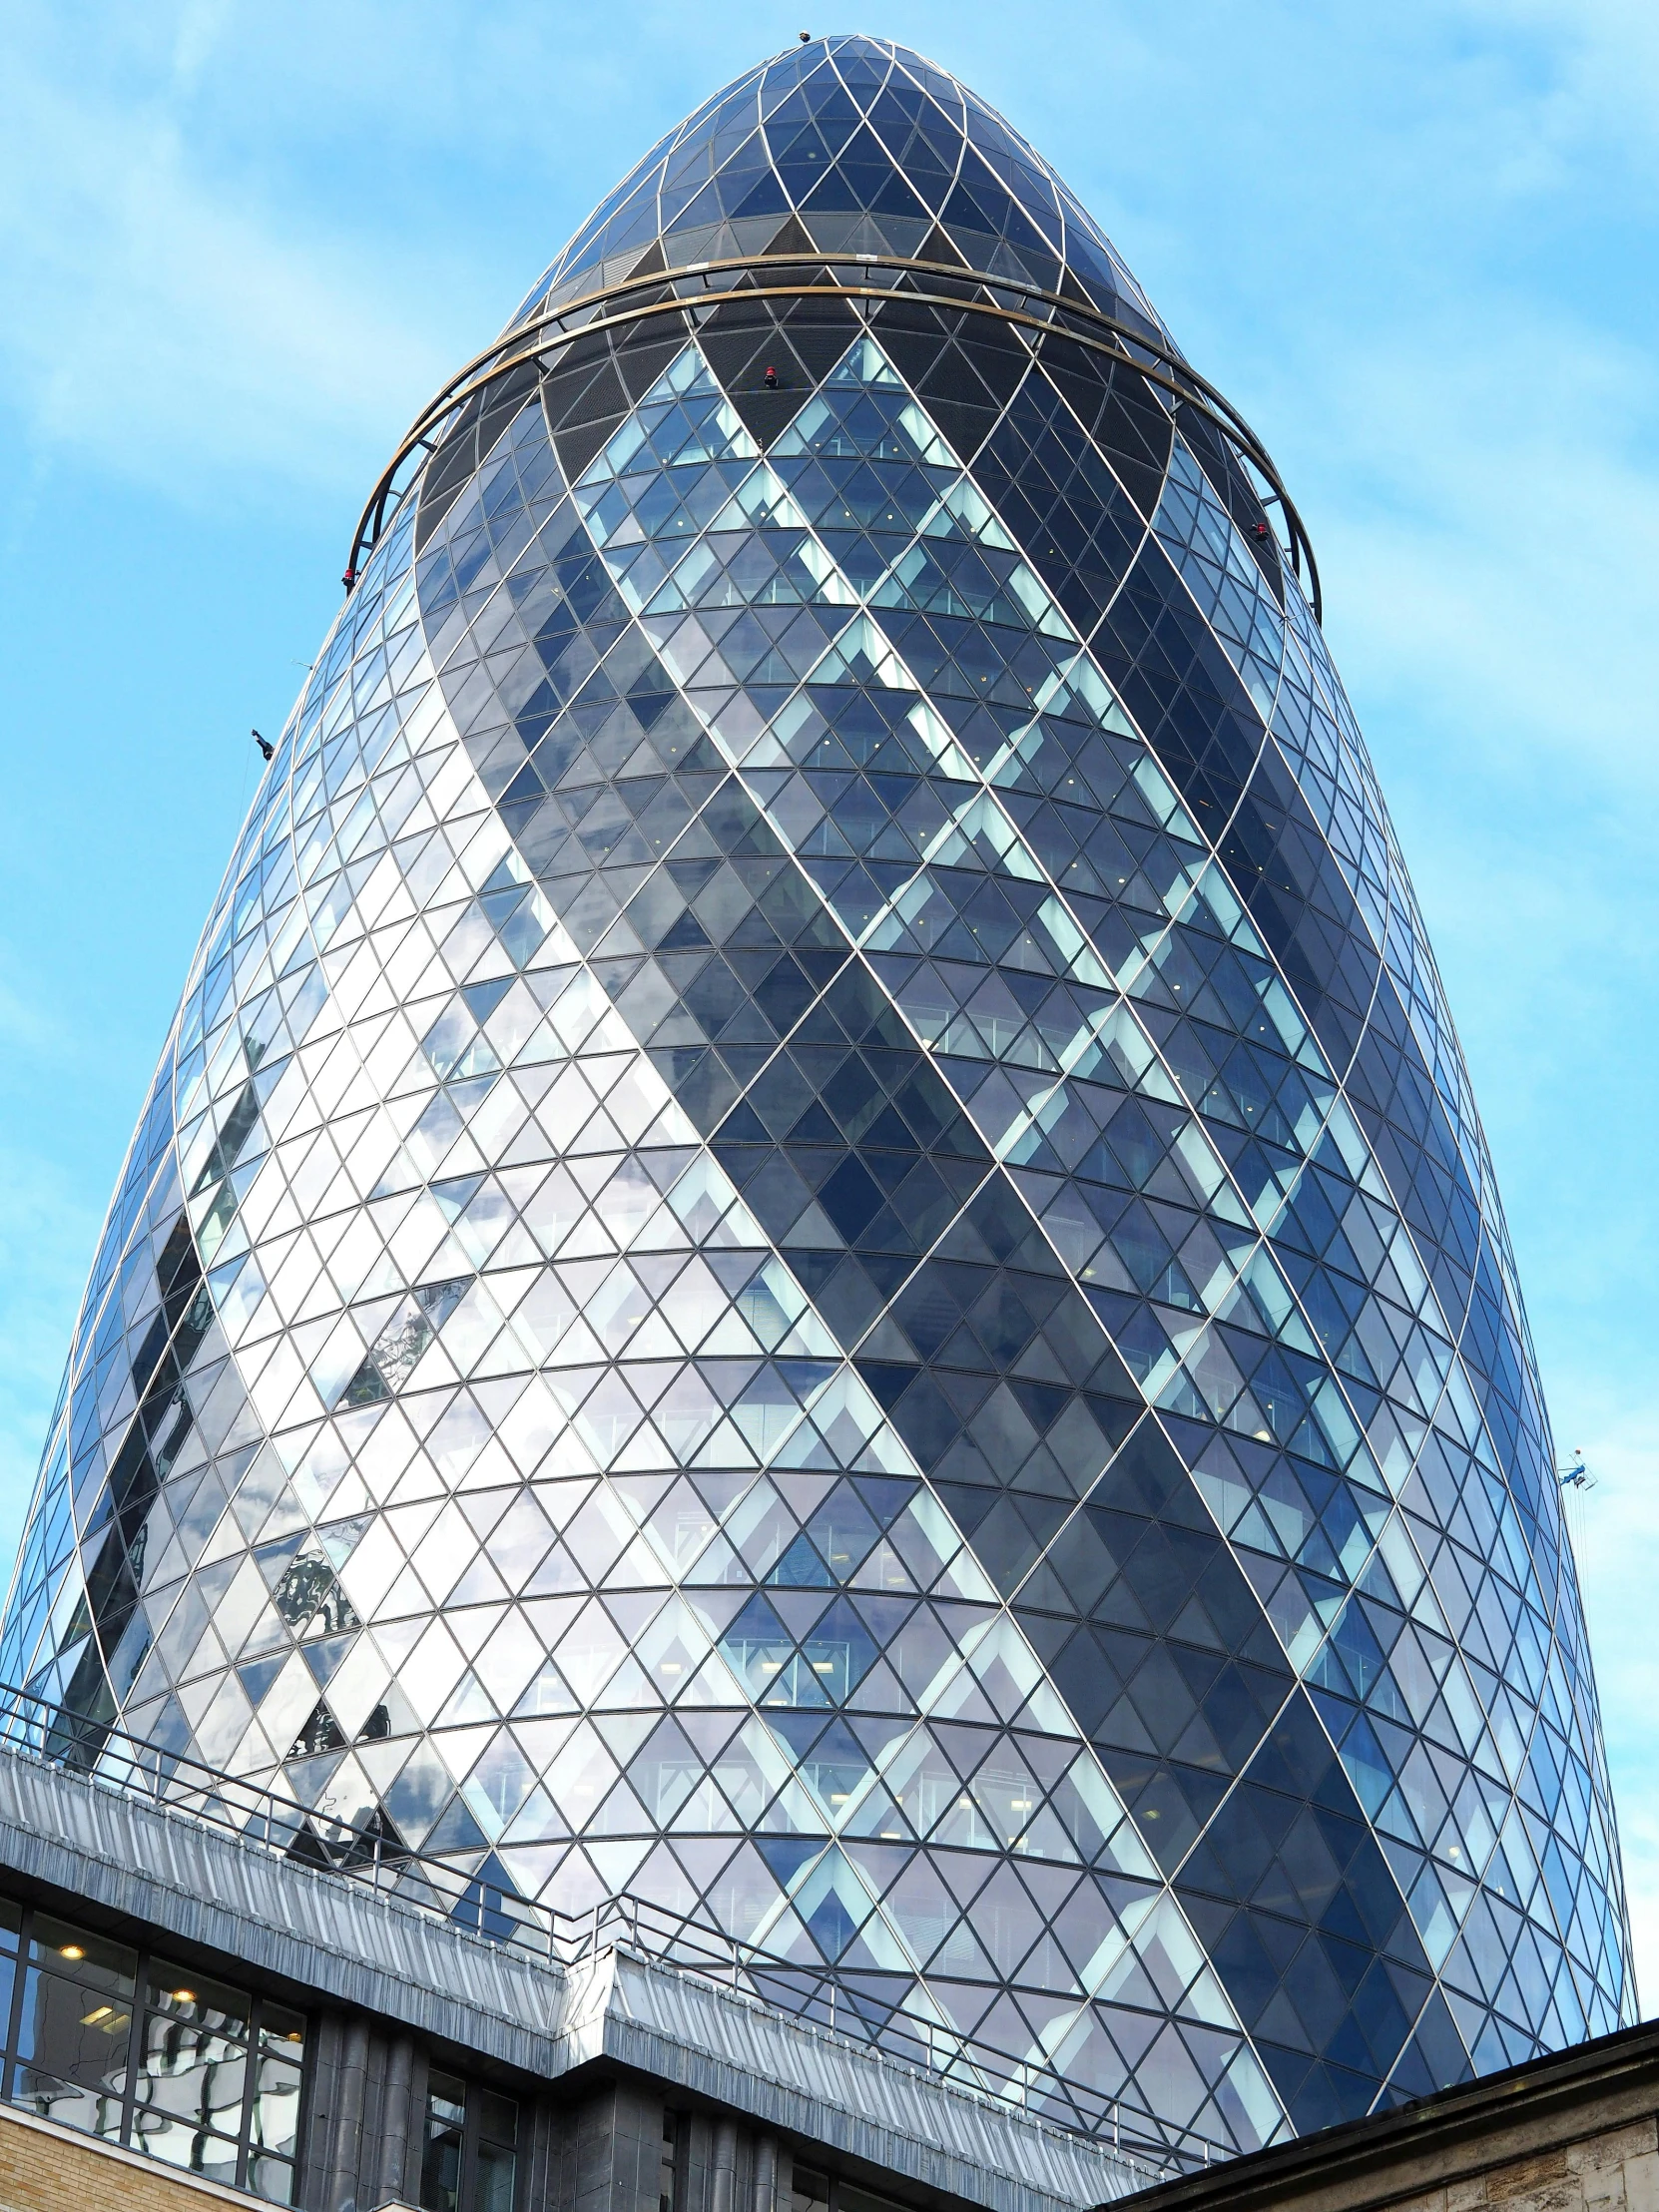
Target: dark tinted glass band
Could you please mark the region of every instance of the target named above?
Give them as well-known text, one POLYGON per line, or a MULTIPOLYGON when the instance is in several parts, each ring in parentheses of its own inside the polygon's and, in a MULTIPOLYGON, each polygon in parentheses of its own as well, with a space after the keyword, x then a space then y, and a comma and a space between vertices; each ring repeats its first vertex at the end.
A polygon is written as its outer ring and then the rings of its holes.
MULTIPOLYGON (((648 273, 566 303, 556 311, 517 326, 467 363, 422 410, 380 476, 359 518, 343 578, 349 591, 413 480, 412 461, 417 469, 464 408, 502 380, 582 337, 705 306, 754 300, 823 297, 881 302, 896 301, 983 315, 1020 329, 1062 337, 1133 371, 1209 424, 1260 474, 1282 512, 1294 570, 1305 581, 1316 620, 1324 618, 1318 565, 1305 526, 1266 447, 1237 409, 1178 354, 1155 343, 1140 329, 1103 313, 1077 298, 965 267, 879 256, 842 259, 794 255, 734 259, 648 273), (947 281, 948 290, 928 290, 839 278, 843 268, 863 279, 875 269, 947 281), (810 269, 823 280, 713 285, 709 279, 772 270, 810 269), (975 295, 980 288, 1039 301, 1054 311, 1048 316, 975 295), (621 307, 615 302, 689 280, 709 287, 621 307)), ((695 312, 684 328, 693 336, 698 326, 695 312)))

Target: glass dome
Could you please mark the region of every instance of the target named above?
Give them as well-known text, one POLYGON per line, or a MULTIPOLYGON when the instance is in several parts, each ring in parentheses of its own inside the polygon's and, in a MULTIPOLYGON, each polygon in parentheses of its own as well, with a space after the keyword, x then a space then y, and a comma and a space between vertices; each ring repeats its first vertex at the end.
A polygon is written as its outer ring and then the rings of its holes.
POLYGON ((807 42, 741 76, 665 137, 594 212, 522 303, 513 321, 633 275, 726 259, 817 251, 840 256, 869 254, 954 264, 1080 298, 1151 335, 1165 336, 1156 316, 1110 243, 1050 167, 997 113, 949 74, 902 46, 858 35, 807 42))

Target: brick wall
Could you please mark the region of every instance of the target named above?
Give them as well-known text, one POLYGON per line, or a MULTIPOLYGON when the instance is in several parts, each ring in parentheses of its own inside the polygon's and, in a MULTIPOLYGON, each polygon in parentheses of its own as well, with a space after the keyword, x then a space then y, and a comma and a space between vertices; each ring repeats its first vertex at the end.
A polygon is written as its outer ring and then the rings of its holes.
POLYGON ((179 2173, 135 2153, 99 2143, 85 2135, 0 2105, 0 2212, 208 2212, 211 2203, 248 2209, 251 2200, 238 2192, 179 2173))

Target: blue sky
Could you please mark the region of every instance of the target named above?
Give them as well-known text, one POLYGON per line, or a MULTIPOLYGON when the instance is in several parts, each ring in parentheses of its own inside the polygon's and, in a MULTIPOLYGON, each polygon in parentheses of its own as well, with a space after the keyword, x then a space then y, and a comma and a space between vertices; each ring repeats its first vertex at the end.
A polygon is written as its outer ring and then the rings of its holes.
MULTIPOLYGON (((1599 1486, 1574 1508, 1648 2009, 1659 2009, 1659 1660, 1650 1621, 1659 1559, 1659 1193, 1652 1160, 1659 1075, 1659 874, 1651 860, 1659 786, 1659 12, 1637 0, 1401 0, 1387 11, 1293 0, 1088 0, 1007 8, 899 0, 879 16, 803 27, 876 31, 930 52, 1005 111, 1100 216, 1190 354, 1264 434, 1312 531, 1326 585, 1327 631, 1367 732, 1433 934, 1497 1164, 1559 1443, 1583 1446, 1599 1486)), ((255 781, 250 725, 276 734, 329 618, 358 504, 418 403, 491 334, 577 222, 665 126, 796 28, 770 11, 483 0, 3 0, 0 25, 0 1552, 10 1556, 100 1216, 201 922, 255 781)))

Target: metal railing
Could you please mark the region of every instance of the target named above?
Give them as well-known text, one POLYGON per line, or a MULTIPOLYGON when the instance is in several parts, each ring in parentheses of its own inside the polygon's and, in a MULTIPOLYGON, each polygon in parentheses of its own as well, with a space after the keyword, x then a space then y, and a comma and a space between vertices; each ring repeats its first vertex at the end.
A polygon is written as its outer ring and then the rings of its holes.
POLYGON ((1177 408, 1188 407, 1207 421, 1259 478, 1266 503, 1279 506, 1292 567, 1305 584, 1317 622, 1324 617, 1321 584, 1309 534, 1266 447, 1237 408, 1181 355, 1142 325, 1115 318, 1074 292, 1058 293, 1015 276, 889 254, 841 255, 815 251, 745 256, 659 270, 548 306, 510 327, 456 372, 422 409, 387 464, 361 512, 342 579, 348 594, 420 469, 469 401, 527 362, 541 363, 578 338, 678 315, 684 320, 720 305, 766 298, 839 297, 868 310, 895 301, 994 318, 1033 335, 1066 339, 1135 372, 1177 408))
POLYGON ((441 1919, 464 1933, 565 1970, 612 1948, 699 1978, 1028 2116, 1110 2146, 1152 2183, 1235 2154, 1235 2147, 1189 2132, 1150 2133, 1147 2118, 1044 2058, 1012 2052, 912 2008, 924 1999, 919 1974, 848 1971, 767 1950, 706 1921, 624 1891, 576 1915, 517 1895, 488 1847, 444 1857, 409 1849, 376 1817, 361 1827, 320 1816, 296 1800, 105 1721, 81 1718, 26 1691, 0 1684, 0 1750, 80 1775, 398 1904, 441 1919))

